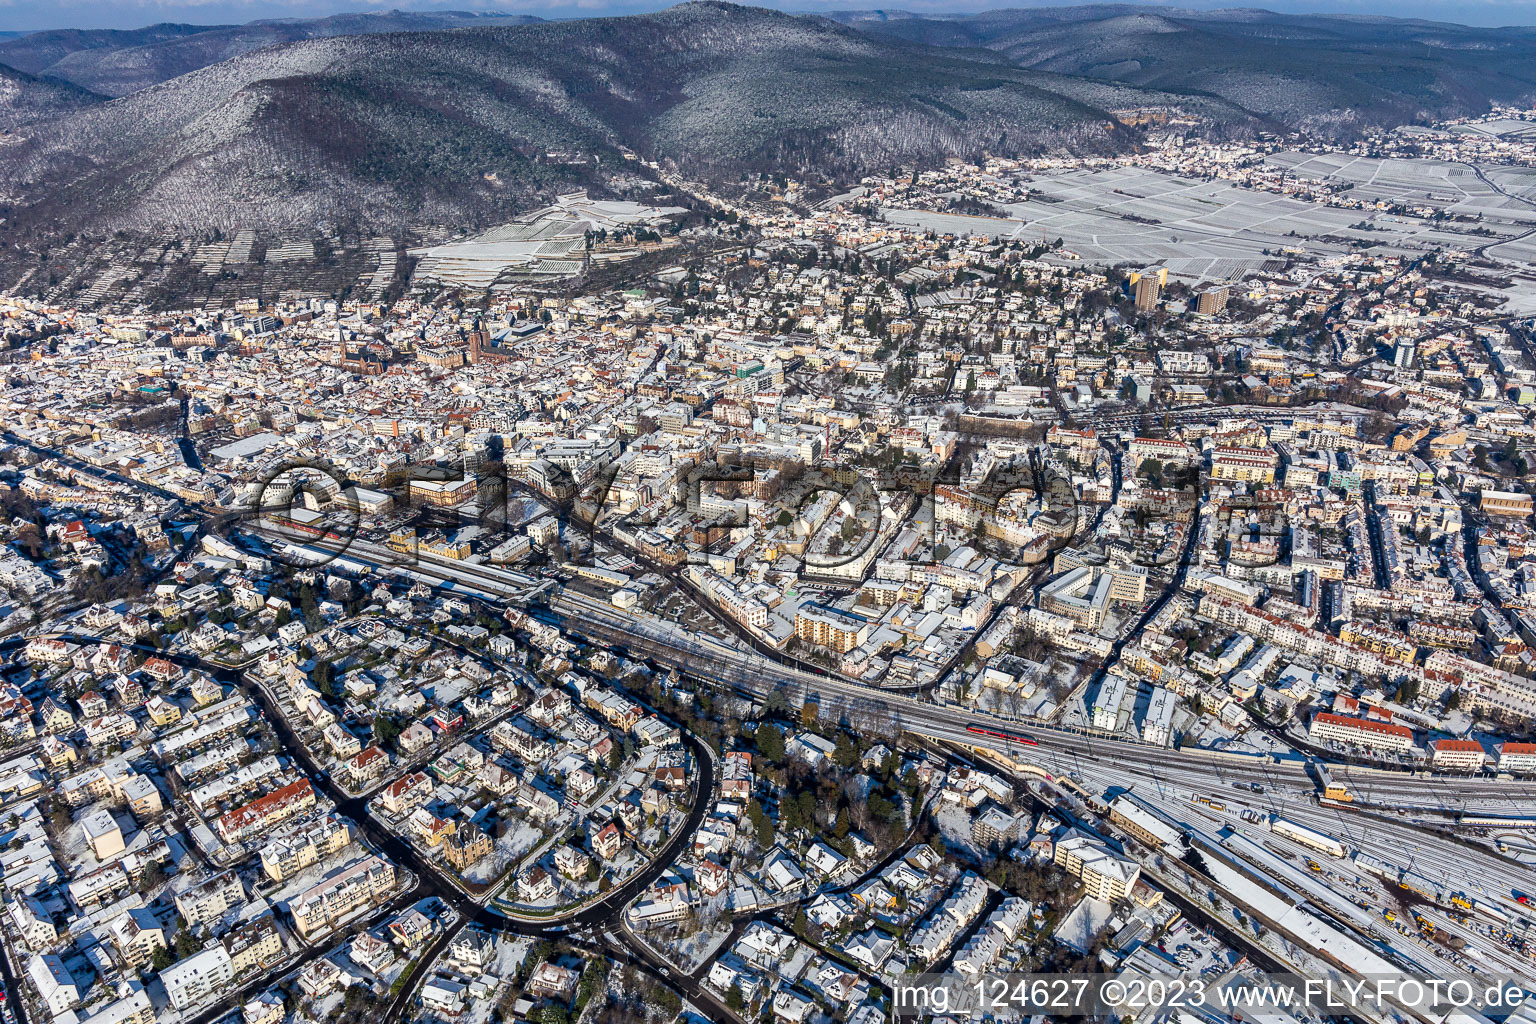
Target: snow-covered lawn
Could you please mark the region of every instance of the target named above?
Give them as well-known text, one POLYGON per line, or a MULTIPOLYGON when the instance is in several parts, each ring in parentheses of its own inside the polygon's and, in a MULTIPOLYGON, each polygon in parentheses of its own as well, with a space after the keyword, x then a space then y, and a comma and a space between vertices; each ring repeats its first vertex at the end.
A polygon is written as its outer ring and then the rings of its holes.
POLYGON ((1053 936, 1058 942, 1080 952, 1085 952, 1091 948, 1094 938, 1108 925, 1113 913, 1111 905, 1085 896, 1059 924, 1053 936))

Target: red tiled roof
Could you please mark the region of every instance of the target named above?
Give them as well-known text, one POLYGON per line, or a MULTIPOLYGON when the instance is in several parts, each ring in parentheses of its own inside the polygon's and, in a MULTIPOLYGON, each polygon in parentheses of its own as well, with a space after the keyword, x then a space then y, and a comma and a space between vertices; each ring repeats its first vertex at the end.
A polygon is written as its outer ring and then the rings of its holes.
POLYGON ((1313 723, 1320 722, 1371 733, 1402 737, 1412 739, 1412 731, 1405 727, 1388 723, 1327 713, 1320 713, 1314 716, 1313 723))
POLYGON ((1472 752, 1483 753, 1483 746, 1475 740, 1455 739, 1439 739, 1431 742, 1430 746, 1436 751, 1459 752, 1471 753, 1472 752))

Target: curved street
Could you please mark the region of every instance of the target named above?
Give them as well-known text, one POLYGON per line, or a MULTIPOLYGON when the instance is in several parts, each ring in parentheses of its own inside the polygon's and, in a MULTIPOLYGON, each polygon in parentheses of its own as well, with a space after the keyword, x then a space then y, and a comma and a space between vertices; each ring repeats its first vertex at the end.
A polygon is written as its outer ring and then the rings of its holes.
MULTIPOLYGON (((576 931, 596 930, 604 943, 613 944, 607 931, 628 904, 660 878, 701 824, 710 804, 715 786, 714 753, 687 730, 679 730, 694 762, 693 800, 685 820, 643 866, 593 901, 534 918, 509 915, 475 899, 401 837, 378 822, 367 810, 368 797, 353 795, 340 788, 316 760, 263 687, 249 684, 243 671, 190 655, 141 644, 118 643, 87 634, 57 633, 57 638, 79 645, 117 644, 144 654, 161 657, 183 667, 201 669, 220 682, 235 687, 254 702, 288 754, 296 759, 307 777, 335 805, 337 812, 355 822, 371 845, 417 878, 416 886, 377 909, 370 919, 434 896, 458 916, 455 922, 438 934, 418 958, 418 967, 387 1008, 383 1021, 399 1020, 427 973, 424 968, 445 948, 459 929, 470 923, 513 934, 558 939, 576 931)), ((289 974, 328 951, 330 943, 322 941, 284 964, 275 974, 289 974)), ((669 983, 675 982, 665 964, 652 964, 653 955, 641 943, 628 953, 646 963, 669 983)), ((272 982, 274 975, 266 973, 240 987, 240 996, 254 995, 272 982)), ((189 1020, 187 1024, 209 1024, 229 1011, 219 1005, 189 1020)), ((0 642, 0 655, 12 654, 32 638, 13 637, 0 642)), ((15 989, 8 956, 0 960, 8 991, 15 989)), ((734 1018, 722 1003, 718 1008, 734 1018)), ((699 998, 711 997, 700 989, 699 998)))

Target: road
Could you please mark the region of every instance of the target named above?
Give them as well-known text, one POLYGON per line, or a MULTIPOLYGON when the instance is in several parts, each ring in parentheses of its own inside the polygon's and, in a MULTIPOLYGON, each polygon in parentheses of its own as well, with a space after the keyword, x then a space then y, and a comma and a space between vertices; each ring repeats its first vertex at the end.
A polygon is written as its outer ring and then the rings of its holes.
MULTIPOLYGON (((676 567, 659 563, 609 529, 598 527, 597 523, 575 514, 576 501, 574 497, 553 504, 553 511, 566 522, 586 530, 591 541, 599 541, 628 558, 639 566, 666 579, 685 595, 707 610, 728 630, 764 657, 794 667, 814 672, 826 671, 817 666, 773 647, 746 626, 722 610, 716 601, 676 567)), ((517 491, 551 508, 551 498, 522 482, 508 478, 505 482, 509 492, 517 491)), ((595 519, 601 519, 603 510, 599 506, 595 519)))
MULTIPOLYGON (((1525 196, 1513 193, 1491 181, 1486 175, 1483 168, 1477 165, 1466 165, 1470 166, 1478 180, 1495 192, 1521 203, 1529 207, 1536 208, 1536 202, 1525 196)), ((1485 243, 1472 250, 1475 256, 1483 257, 1492 249, 1525 239, 1536 233, 1536 227, 1532 227, 1521 234, 1505 239, 1485 243)))
MULTIPOLYGON (((315 786, 335 805, 338 813, 354 821, 372 846, 412 873, 419 882, 411 892, 392 901, 390 906, 398 909, 434 896, 458 914, 458 923, 434 939, 434 948, 441 950, 460 926, 473 922, 495 931, 554 938, 562 937, 569 931, 608 925, 637 896, 652 885, 673 862, 701 824, 714 793, 716 772, 713 755, 695 735, 679 730, 695 762, 693 803, 682 826, 674 830, 649 862, 593 902, 534 919, 514 917, 477 902, 406 841, 382 825, 367 810, 367 796, 354 796, 339 788, 296 734, 265 688, 248 682, 243 673, 192 655, 137 644, 119 644, 137 652, 159 656, 181 666, 203 670, 222 683, 240 689, 262 712, 285 753, 294 758, 315 786)), ((384 1021, 397 1020, 427 972, 424 965, 388 1008, 384 1021)), ((330 947, 322 942, 279 969, 285 974, 314 959, 330 947)), ((115 642, 86 634, 55 634, 72 644, 97 645, 115 642)), ((0 641, 0 656, 12 654, 27 642, 23 637, 0 641)), ((272 976, 265 975, 245 985, 241 992, 252 995, 271 982, 272 976)), ((189 1024, 206 1024, 229 1011, 221 1006, 189 1024)), ((9 966, 0 958, 0 974, 9 973, 9 966)), ((14 978, 6 977, 7 987, 14 990, 14 978)))
MULTIPOLYGON (((1171 767, 1211 770, 1239 765, 1286 774, 1298 783, 1311 785, 1303 757, 1281 758, 1198 749, 1171 749, 977 711, 971 708, 935 702, 773 662, 731 642, 689 631, 669 622, 621 611, 606 603, 566 590, 545 597, 529 613, 574 634, 657 662, 714 687, 724 686, 759 699, 779 690, 796 705, 806 694, 818 695, 825 709, 838 704, 885 716, 889 727, 936 739, 960 741, 1008 753, 1018 744, 975 734, 967 727, 976 724, 1028 733, 1042 750, 1078 755, 1096 749, 1131 772, 1155 773, 1171 767)), ((1414 776, 1412 794, 1447 808, 1507 814, 1509 795, 1521 784, 1476 777, 1414 776)), ((1347 780, 1361 802, 1402 803, 1408 769, 1375 771, 1342 766, 1334 773, 1347 780)), ((515 588, 500 588, 485 568, 424 559, 406 570, 415 576, 483 590, 489 597, 512 596, 515 588)), ((354 541, 346 551, 346 559, 386 570, 397 557, 376 547, 354 541)), ((1143 624, 1170 598, 1176 584, 1146 611, 1143 624)), ((1191 557, 1188 547, 1179 568, 1191 557)))
MULTIPOLYGON (((548 599, 548 609, 558 623, 574 633, 635 650, 716 685, 730 672, 735 688, 761 698, 777 689, 800 695, 812 693, 885 711, 901 729, 939 739, 957 739, 1006 751, 1009 744, 968 733, 967 726, 989 717, 968 709, 927 702, 770 659, 755 650, 748 651, 669 625, 624 614, 608 605, 566 591, 548 599)), ((340 552, 346 559, 377 570, 399 571, 461 589, 468 588, 488 599, 526 600, 525 576, 421 555, 413 566, 401 567, 399 554, 353 538, 340 552)), ((1173 762, 1230 761, 1208 751, 1169 751, 1124 740, 1102 739, 1095 740, 1133 768, 1141 763, 1153 768, 1173 762)), ((1488 780, 1439 778, 1423 787, 1439 794, 1445 805, 1475 809, 1478 802, 1491 799, 1501 806, 1507 790, 1488 780)), ((1079 750, 1085 742, 1079 733, 1050 731, 1036 722, 1028 725, 1042 746, 1079 750)), ((296 540, 250 521, 249 513, 225 513, 227 522, 240 521, 271 539, 296 540)), ((158 489, 103 470, 106 477, 159 493, 158 489)), ((1146 622, 1177 587, 1168 587, 1141 622, 1146 622)), ((1367 777, 1362 777, 1360 799, 1369 799, 1376 791, 1367 777)), ((313 539, 304 537, 326 558, 335 558, 339 553, 313 544, 313 539)), ((61 453, 16 440, 44 454, 57 458, 61 453)), ((1294 415, 1286 410, 1255 410, 1255 414, 1294 415)), ((1288 768, 1299 776, 1305 772, 1299 764, 1288 768)), ((1179 571, 1187 569, 1188 546, 1179 571)))
MULTIPOLYGON (((125 645, 185 666, 196 666, 246 693, 262 710, 281 742, 341 813, 356 821, 375 847, 415 873, 419 885, 389 906, 405 906, 428 897, 437 897, 459 914, 459 928, 472 921, 486 927, 529 935, 562 935, 570 929, 607 923, 664 872, 676 858, 680 845, 700 827, 714 788, 714 761, 695 736, 683 732, 698 767, 693 805, 686 821, 642 868, 593 903, 537 920, 518 920, 476 903, 397 835, 383 828, 367 811, 367 794, 357 798, 335 785, 296 736, 281 711, 262 687, 249 685, 238 673, 195 657, 141 645, 125 645)), ((6 432, 7 440, 112 482, 176 502, 181 500, 169 491, 75 459, 64 451, 37 445, 6 432)), ((182 558, 210 531, 256 519, 266 510, 209 511, 199 505, 188 507, 201 518, 177 555, 182 558)), ((386 1009, 385 1021, 396 1021, 409 1006, 425 971, 420 969, 386 1009)), ((316 946, 282 968, 286 972, 302 966, 325 950, 316 946)), ((434 940, 425 964, 452 939, 453 929, 446 929, 434 940)), ((227 1006, 219 1006, 188 1024, 207 1024, 227 1012, 227 1006)), ((265 974, 246 985, 239 995, 252 995, 271 981, 265 974)), ((99 638, 85 634, 53 634, 74 643, 102 643, 99 638)), ((5 958, 0 958, 0 972, 9 990, 18 990, 5 958)), ((381 548, 369 552, 383 565, 393 565, 399 558, 381 548)), ((23 636, 0 643, 0 652, 13 652, 26 641, 23 636)), ((712 996, 701 992, 689 994, 704 1006, 710 1006, 712 996)), ((26 1024, 25 1007, 17 1001, 18 1024, 26 1024)), ((712 1002, 721 1015, 736 1019, 718 1000, 712 1002)))
MULTIPOLYGON (((707 1019, 714 1022, 730 1022, 734 1024, 747 1024, 745 1018, 729 1009, 724 1002, 703 986, 699 980, 675 970, 645 944, 625 934, 618 937, 602 934, 597 939, 601 945, 596 948, 588 947, 593 954, 607 956, 615 962, 651 975, 654 979, 678 991, 688 1000, 705 1012, 707 1019)), ((579 939, 567 938, 575 945, 582 946, 579 939)))
MULTIPOLYGON (((605 603, 566 590, 549 595, 529 612, 585 638, 661 663, 708 683, 762 699, 776 691, 818 695, 824 704, 863 705, 886 716, 890 729, 1011 754, 1058 774, 1112 777, 1121 784, 1186 785, 1208 789, 1226 772, 1265 777, 1276 805, 1298 812, 1308 805, 1314 786, 1301 759, 1247 756, 1200 750, 1174 750, 1009 719, 877 689, 768 657, 739 638, 722 640, 689 632, 673 624, 620 612, 605 603), (1029 744, 978 735, 968 728, 979 721, 1031 737, 1029 744)), ((462 921, 522 934, 548 936, 601 927, 661 874, 702 819, 713 784, 713 764, 696 737, 686 736, 700 769, 696 799, 684 826, 672 835, 648 866, 590 905, 537 921, 512 918, 475 902, 407 844, 370 818, 362 799, 343 792, 328 779, 266 694, 225 669, 176 653, 170 660, 198 665, 245 690, 266 713, 280 739, 342 813, 356 820, 370 841, 421 880, 414 897, 436 896, 458 913, 462 921)), ((424 558, 403 568, 396 554, 356 540, 344 552, 347 560, 378 571, 402 571, 496 603, 527 598, 526 576, 424 558)), ((1414 780, 1414 799, 1428 807, 1508 812, 1509 800, 1531 798, 1523 784, 1439 777, 1414 780)), ((1402 773, 1342 771, 1361 801, 1401 804, 1404 794, 1402 773)), ((688 988, 642 947, 631 954, 674 985, 688 988)), ((257 532, 336 556, 309 538, 296 539, 257 525, 257 532)), ((1138 620, 1144 626, 1177 589, 1177 578, 1138 620)), ((1181 577, 1189 563, 1195 531, 1191 523, 1178 573, 1181 577)), ((409 1005, 409 992, 385 1010, 388 1021, 409 1005)), ((71 635, 72 642, 100 642, 97 638, 71 635)), ((1457 859, 1434 859, 1448 870, 1457 859)), ((687 993, 704 1005, 706 994, 687 993)))

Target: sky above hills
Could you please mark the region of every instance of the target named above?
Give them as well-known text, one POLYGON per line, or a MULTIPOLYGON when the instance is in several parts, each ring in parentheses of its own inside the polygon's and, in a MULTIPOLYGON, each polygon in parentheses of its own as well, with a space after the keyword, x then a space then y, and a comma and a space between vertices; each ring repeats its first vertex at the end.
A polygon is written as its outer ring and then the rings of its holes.
MULTIPOLYGON (((0 31, 14 32, 47 29, 134 29, 158 22, 205 24, 238 24, 258 19, 319 17, 338 13, 396 8, 410 10, 471 10, 487 12, 531 14, 552 19, 635 13, 671 6, 656 0, 431 0, 387 4, 350 2, 346 0, 118 0, 110 5, 97 0, 0 0, 0 31)), ((1536 0, 1266 0, 1260 3, 1193 0, 1181 6, 1202 10, 1249 6, 1285 13, 1322 13, 1422 18, 1477 26, 1536 25, 1536 0)), ((928 15, 972 12, 991 8, 1037 6, 1044 4, 1023 0, 990 4, 953 0, 903 0, 899 8, 928 15)), ((840 0, 765 0, 758 5, 793 11, 823 11, 863 7, 840 0)))

